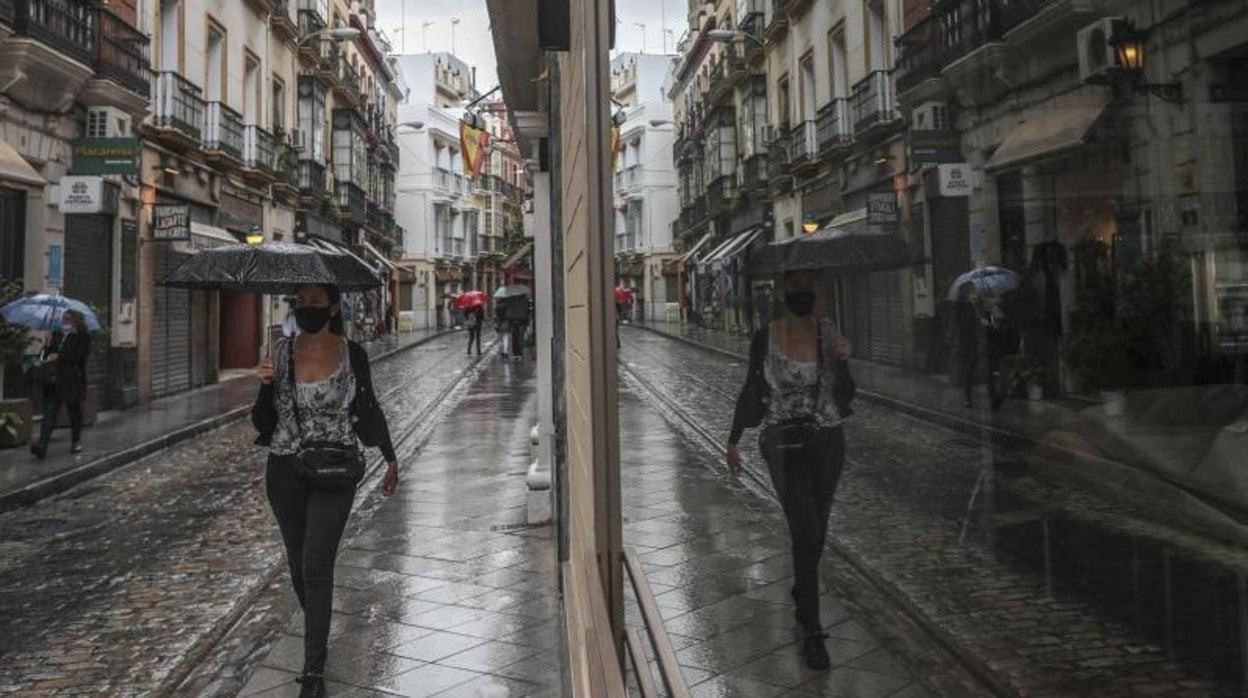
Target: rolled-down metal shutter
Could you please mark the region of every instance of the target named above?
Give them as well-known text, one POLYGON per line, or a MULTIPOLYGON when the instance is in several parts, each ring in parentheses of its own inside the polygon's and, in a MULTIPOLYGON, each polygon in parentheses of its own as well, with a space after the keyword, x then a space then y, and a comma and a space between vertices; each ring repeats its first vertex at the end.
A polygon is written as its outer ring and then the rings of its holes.
POLYGON ((900 288, 900 271, 883 271, 869 274, 871 331, 870 342, 870 356, 872 360, 892 364, 901 364, 903 359, 902 302, 900 288))
POLYGON ((962 273, 972 268, 970 255, 968 207, 966 197, 942 198, 929 198, 931 217, 932 258, 934 293, 937 302, 945 298, 954 280, 962 273))
MULTIPOLYGON (((99 216, 67 215, 65 219, 64 280, 63 295, 85 302, 94 309, 101 323, 108 325, 112 298, 111 272, 112 268, 112 218, 99 216)), ((109 347, 107 341, 94 341, 86 364, 87 384, 96 387, 99 408, 107 407, 109 367, 109 347)))
MULTIPOLYGON (((153 289, 154 299, 152 332, 151 371, 152 397, 160 397, 186 390, 191 387, 190 291, 157 286, 153 289)), ((156 280, 162 278, 184 260, 188 255, 176 253, 165 243, 154 243, 154 263, 156 280)))

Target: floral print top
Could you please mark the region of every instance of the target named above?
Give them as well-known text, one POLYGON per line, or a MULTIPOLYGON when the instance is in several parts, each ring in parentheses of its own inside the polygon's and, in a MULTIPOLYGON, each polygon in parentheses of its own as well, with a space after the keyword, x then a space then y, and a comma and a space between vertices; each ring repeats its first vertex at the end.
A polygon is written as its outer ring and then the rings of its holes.
POLYGON ((770 392, 763 426, 771 426, 789 422, 813 419, 820 427, 833 428, 843 423, 833 395, 833 363, 836 359, 834 347, 837 332, 835 324, 830 320, 820 320, 819 328, 824 376, 821 382, 817 381, 818 361, 794 361, 779 348, 775 332, 770 333, 768 352, 764 367, 764 376, 770 392), (818 382, 820 394, 815 396, 815 387, 818 382))
POLYGON ((294 383, 290 374, 292 368, 290 355, 293 345, 291 339, 280 339, 275 346, 276 383, 275 402, 278 420, 270 446, 270 453, 277 455, 293 455, 299 450, 300 434, 291 399, 292 392, 298 395, 300 415, 302 419, 302 443, 319 441, 342 444, 359 448, 358 438, 354 430, 350 415, 350 406, 355 397, 356 385, 354 374, 351 369, 348 349, 344 341, 341 361, 332 374, 319 381, 294 383))

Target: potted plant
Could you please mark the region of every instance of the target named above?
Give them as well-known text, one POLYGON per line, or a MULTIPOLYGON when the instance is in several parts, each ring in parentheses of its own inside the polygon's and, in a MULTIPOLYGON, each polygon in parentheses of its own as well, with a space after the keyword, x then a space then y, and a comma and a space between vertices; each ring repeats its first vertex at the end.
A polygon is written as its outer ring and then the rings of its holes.
POLYGON ((1124 391, 1131 379, 1131 366, 1129 352, 1129 343, 1125 332, 1113 326, 1102 326, 1087 329, 1070 337, 1066 344, 1064 352, 1065 360, 1080 382, 1084 391, 1100 393, 1108 416, 1122 416, 1124 391))
POLYGON ((1004 394, 1015 396, 1024 396, 1033 401, 1038 401, 1043 399, 1047 371, 1037 358, 1026 356, 1012 356, 1003 358, 1001 374, 1001 387, 1004 394))

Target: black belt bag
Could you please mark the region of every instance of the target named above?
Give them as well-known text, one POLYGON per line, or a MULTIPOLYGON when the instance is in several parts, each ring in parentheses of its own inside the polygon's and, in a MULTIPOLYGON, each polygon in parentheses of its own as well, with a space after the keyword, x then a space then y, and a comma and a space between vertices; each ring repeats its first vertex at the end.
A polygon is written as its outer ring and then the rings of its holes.
POLYGON ((291 341, 289 366, 292 406, 296 422, 299 445, 295 458, 295 473, 309 488, 330 491, 341 491, 354 489, 363 478, 365 470, 365 462, 359 449, 341 443, 321 441, 304 442, 301 416, 294 370, 294 347, 291 341))
POLYGON ((763 429, 760 439, 760 447, 763 453, 792 451, 802 449, 818 441, 826 429, 813 420, 802 419, 774 424, 763 429))

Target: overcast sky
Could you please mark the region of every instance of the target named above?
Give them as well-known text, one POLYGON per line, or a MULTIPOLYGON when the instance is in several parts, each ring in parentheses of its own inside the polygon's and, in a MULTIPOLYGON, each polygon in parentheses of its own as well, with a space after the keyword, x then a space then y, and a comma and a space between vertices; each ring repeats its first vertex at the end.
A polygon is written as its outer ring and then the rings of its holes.
MULTIPOLYGON (((402 53, 419 53, 427 51, 454 51, 459 57, 478 68, 478 88, 484 91, 497 84, 496 65, 485 0, 376 0, 377 22, 394 44, 394 51, 402 53), (454 47, 452 47, 452 19, 460 20, 454 27, 454 47), (422 25, 431 22, 427 28, 422 25)), ((641 51, 643 47, 643 31, 637 24, 645 24, 644 50, 656 54, 662 51, 664 17, 668 30, 667 51, 675 51, 674 44, 685 30, 684 9, 688 4, 683 0, 617 0, 617 51, 641 51)))

